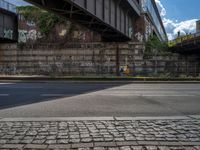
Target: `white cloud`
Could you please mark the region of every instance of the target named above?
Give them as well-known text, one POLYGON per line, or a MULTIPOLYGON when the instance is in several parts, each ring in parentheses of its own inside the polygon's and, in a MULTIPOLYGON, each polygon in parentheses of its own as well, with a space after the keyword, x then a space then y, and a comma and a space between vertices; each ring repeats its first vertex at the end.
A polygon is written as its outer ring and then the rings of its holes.
POLYGON ((161 16, 165 16, 166 14, 166 10, 160 1, 161 0, 155 0, 158 8, 160 10, 160 14, 161 16))
POLYGON ((191 33, 195 33, 196 31, 196 21, 199 19, 194 19, 178 22, 174 21, 169 19, 163 18, 163 23, 165 27, 166 31, 168 35, 169 40, 173 39, 177 37, 177 33, 180 32, 181 34, 182 35, 183 35, 191 33))
POLYGON ((166 10, 162 4, 160 0, 155 0, 159 10, 160 10, 161 18, 162 16, 163 23, 165 27, 168 37, 169 40, 173 39, 177 37, 177 33, 180 32, 182 36, 183 35, 191 33, 195 33, 196 31, 196 21, 199 19, 193 19, 179 22, 178 20, 174 20, 166 18, 166 14, 167 14, 166 10))

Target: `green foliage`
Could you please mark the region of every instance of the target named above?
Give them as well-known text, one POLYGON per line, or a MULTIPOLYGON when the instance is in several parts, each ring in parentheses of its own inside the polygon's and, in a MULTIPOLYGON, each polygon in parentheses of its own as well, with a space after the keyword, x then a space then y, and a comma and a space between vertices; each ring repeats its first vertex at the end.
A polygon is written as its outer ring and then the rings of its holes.
POLYGON ((48 35, 52 30, 55 26, 57 24, 63 23, 67 23, 67 21, 61 17, 58 16, 54 14, 41 9, 34 6, 21 6, 17 7, 19 14, 23 16, 25 20, 30 21, 34 21, 37 25, 38 26, 41 33, 42 34, 48 36, 48 35))
POLYGON ((167 50, 168 50, 168 46, 167 42, 163 42, 159 40, 157 36, 153 35, 151 35, 148 39, 148 40, 145 44, 145 55, 155 55, 153 56, 157 55, 161 55, 169 53, 167 50))
POLYGON ((48 35, 53 28, 54 28, 56 24, 61 22, 58 17, 51 13, 45 13, 42 15, 41 16, 38 23, 39 28, 41 32, 42 33, 46 35, 48 35))

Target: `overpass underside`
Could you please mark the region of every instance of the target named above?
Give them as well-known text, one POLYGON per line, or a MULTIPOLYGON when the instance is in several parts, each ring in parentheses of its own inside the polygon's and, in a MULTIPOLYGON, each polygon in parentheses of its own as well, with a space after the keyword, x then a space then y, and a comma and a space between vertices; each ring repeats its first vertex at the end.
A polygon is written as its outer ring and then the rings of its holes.
POLYGON ((68 19, 73 22, 77 23, 86 27, 92 30, 101 34, 104 41, 115 42, 120 42, 127 41, 131 40, 133 32, 133 25, 136 18, 139 17, 140 12, 139 5, 136 0, 56 0, 58 1, 52 0, 25 0, 41 8, 51 12, 55 13, 68 19))
POLYGON ((10 11, 6 10, 2 8, 0 8, 0 43, 6 43, 17 42, 17 36, 18 38, 17 31, 18 26, 17 19, 17 15, 14 13, 10 11))

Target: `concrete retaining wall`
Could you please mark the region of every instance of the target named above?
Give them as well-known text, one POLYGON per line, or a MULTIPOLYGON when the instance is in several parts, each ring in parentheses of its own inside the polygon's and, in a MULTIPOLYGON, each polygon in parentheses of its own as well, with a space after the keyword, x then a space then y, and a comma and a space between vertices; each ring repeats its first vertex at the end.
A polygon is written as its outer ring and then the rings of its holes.
POLYGON ((148 76, 154 74, 154 73, 163 74, 169 73, 175 76, 178 76, 182 74, 194 76, 198 76, 200 72, 199 61, 198 57, 181 57, 177 55, 162 57, 164 56, 151 57, 143 59, 144 46, 139 43, 132 43, 120 44, 118 45, 114 43, 87 43, 82 44, 67 44, 65 47, 67 48, 60 48, 54 45, 48 44, 33 46, 26 46, 22 48, 18 48, 16 44, 8 44, 0 45, 0 74, 28 74, 33 75, 37 74, 44 75, 116 75, 117 67, 119 63, 119 68, 128 65, 130 69, 130 74, 135 76, 139 75, 143 75, 148 76))

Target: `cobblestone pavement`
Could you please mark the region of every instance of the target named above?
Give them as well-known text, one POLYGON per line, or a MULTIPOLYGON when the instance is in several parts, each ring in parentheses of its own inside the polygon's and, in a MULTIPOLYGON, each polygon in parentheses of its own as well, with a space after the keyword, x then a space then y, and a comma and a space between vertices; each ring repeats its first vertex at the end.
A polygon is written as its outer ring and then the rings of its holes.
POLYGON ((3 149, 75 149, 86 150, 90 149, 101 150, 107 149, 112 150, 118 149, 123 150, 140 150, 144 149, 151 150, 157 149, 164 150, 172 149, 179 150, 183 149, 194 150, 200 150, 200 119, 188 119, 186 120, 133 120, 121 121, 117 120, 103 121, 35 121, 31 122, 23 121, 17 121, 13 122, 7 121, 0 121, 0 148, 3 149))

